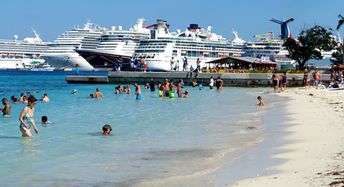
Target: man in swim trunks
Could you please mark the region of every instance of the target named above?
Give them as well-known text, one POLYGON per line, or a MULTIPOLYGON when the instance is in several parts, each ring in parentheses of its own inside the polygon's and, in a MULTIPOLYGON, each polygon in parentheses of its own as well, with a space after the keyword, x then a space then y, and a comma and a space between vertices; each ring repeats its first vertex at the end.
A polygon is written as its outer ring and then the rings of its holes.
POLYGON ((136 83, 134 83, 135 90, 136 100, 141 100, 142 98, 141 90, 140 86, 136 83))
POLYGON ((0 111, 4 112, 3 113, 4 118, 5 116, 9 116, 11 112, 11 107, 7 99, 5 97, 4 99, 3 97, 2 102, 4 106, 4 108, 0 108, 0 111))

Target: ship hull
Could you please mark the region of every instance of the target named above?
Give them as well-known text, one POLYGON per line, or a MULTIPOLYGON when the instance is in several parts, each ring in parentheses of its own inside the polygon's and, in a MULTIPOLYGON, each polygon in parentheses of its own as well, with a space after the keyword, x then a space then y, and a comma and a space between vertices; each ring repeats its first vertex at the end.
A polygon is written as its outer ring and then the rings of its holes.
POLYGON ((130 62, 131 56, 109 53, 100 52, 95 50, 76 50, 77 52, 81 56, 94 68, 99 71, 104 71, 117 69, 120 65, 122 71, 128 71, 133 69, 130 66, 130 62))
POLYGON ((43 54, 40 56, 53 67, 56 69, 61 70, 73 68, 74 68, 77 64, 80 71, 94 71, 94 68, 82 57, 77 53, 75 52, 71 53, 49 53, 43 54))

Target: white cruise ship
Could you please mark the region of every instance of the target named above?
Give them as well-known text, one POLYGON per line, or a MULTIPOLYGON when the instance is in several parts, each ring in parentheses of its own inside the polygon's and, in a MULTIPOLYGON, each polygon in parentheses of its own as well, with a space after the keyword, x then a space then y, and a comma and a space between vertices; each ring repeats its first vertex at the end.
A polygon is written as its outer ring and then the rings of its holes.
POLYGON ((79 47, 86 36, 91 43, 93 38, 93 42, 99 38, 102 33, 104 29, 93 25, 93 24, 88 21, 83 28, 75 28, 71 30, 66 31, 55 40, 53 44, 51 44, 49 48, 45 54, 42 54, 42 58, 46 60, 50 65, 56 69, 64 70, 74 68, 77 64, 81 71, 91 71, 95 69, 82 57, 74 50, 79 47))
POLYGON ((288 52, 283 46, 283 40, 276 39, 275 40, 273 32, 268 32, 270 33, 263 34, 259 34, 254 36, 256 41, 250 42, 246 42, 244 45, 244 51, 245 53, 241 56, 247 57, 251 57, 265 59, 277 63, 279 69, 282 65, 290 65, 294 66, 296 62, 292 60, 287 57, 288 53, 288 52))
POLYGON ((33 30, 35 37, 33 38, 26 38, 23 40, 18 40, 18 36, 15 35, 13 40, 8 40, 0 39, 0 69, 17 69, 22 70, 29 69, 32 67, 43 64, 44 60, 41 58, 41 54, 45 52, 48 48, 48 43, 43 42, 40 38, 37 32, 33 30))
POLYGON ((135 50, 138 46, 141 39, 149 38, 150 34, 150 30, 144 27, 144 18, 139 18, 133 27, 128 30, 123 30, 121 26, 114 26, 109 30, 105 31, 99 39, 96 45, 88 40, 93 38, 86 37, 79 47, 76 51, 85 59, 97 70, 108 70, 120 65, 121 64, 123 70, 129 67, 130 61, 133 55, 135 50))
MULTIPOLYGON (((192 67, 197 68, 196 60, 199 59, 201 68, 209 66, 208 62, 221 58, 224 58, 230 56, 240 56, 242 52, 242 48, 237 47, 220 35, 213 33, 210 26, 206 29, 199 28, 197 24, 191 24, 187 30, 183 32, 178 31, 175 33, 169 33, 169 25, 163 20, 157 20, 157 24, 154 25, 151 31, 151 38, 141 40, 139 46, 135 52, 135 58, 138 59, 144 58, 147 65, 147 69, 150 71, 171 71, 171 64, 170 62, 173 56, 175 62, 175 66, 179 66, 179 70, 181 70, 183 66, 183 60, 186 56, 188 63, 188 68, 192 67)), ((138 63, 139 67, 140 63, 138 63)))

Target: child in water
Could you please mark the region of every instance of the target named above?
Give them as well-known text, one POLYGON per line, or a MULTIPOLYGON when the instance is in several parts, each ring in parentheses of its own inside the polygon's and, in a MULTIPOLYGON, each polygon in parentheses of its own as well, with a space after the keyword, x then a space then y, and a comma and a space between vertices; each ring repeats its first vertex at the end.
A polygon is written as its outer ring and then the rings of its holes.
POLYGON ((265 103, 261 96, 259 96, 257 97, 258 103, 257 105, 260 106, 264 106, 265 104, 265 103))
POLYGON ((48 121, 48 117, 46 116, 42 116, 41 119, 41 124, 43 125, 47 125, 52 123, 53 122, 48 121))
POLYGON ((111 125, 106 124, 102 127, 103 133, 102 134, 103 136, 107 136, 111 134, 109 133, 113 130, 112 129, 111 125))

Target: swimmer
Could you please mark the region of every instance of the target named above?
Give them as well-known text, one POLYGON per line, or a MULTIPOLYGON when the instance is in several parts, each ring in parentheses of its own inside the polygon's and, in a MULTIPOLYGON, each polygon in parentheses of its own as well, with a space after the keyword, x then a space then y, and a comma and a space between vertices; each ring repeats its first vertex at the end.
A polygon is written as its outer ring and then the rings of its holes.
POLYGON ((100 92, 99 88, 96 88, 96 91, 94 95, 93 93, 94 97, 94 98, 99 99, 103 98, 103 94, 100 92))
POLYGON ((44 125, 50 124, 53 122, 48 121, 48 117, 46 116, 42 116, 41 119, 41 124, 44 125))
POLYGON ((24 97, 24 93, 21 93, 20 96, 19 101, 22 102, 23 102, 24 97))
POLYGON ((49 99, 47 93, 44 93, 41 100, 44 102, 49 102, 49 99))
POLYGON ((3 97, 2 102, 4 106, 4 108, 0 108, 0 112, 1 111, 3 112, 3 116, 5 117, 9 117, 9 116, 11 112, 11 107, 7 99, 5 97, 4 99, 3 97))
POLYGON ((187 90, 186 92, 185 90, 183 98, 189 98, 190 96, 187 90))
POLYGON ((71 93, 71 95, 73 95, 77 94, 78 90, 77 92, 77 89, 74 89, 71 93))
POLYGON ((264 106, 265 104, 265 103, 261 96, 258 96, 257 99, 258 101, 257 105, 260 106, 264 106))
POLYGON ((112 129, 111 125, 106 124, 102 127, 103 133, 102 134, 103 136, 107 136, 111 134, 109 133, 113 130, 112 129))
POLYGON ((198 84, 200 85, 198 86, 200 91, 203 89, 203 85, 202 84, 198 84))
POLYGON ((32 135, 30 129, 32 125, 33 127, 35 132, 38 134, 38 130, 35 123, 34 118, 34 108, 37 102, 37 99, 33 96, 31 95, 28 99, 28 104, 21 112, 19 118, 20 124, 20 128, 23 137, 31 137, 32 135))
POLYGON ((11 100, 14 104, 18 104, 18 100, 15 96, 11 96, 11 100))

